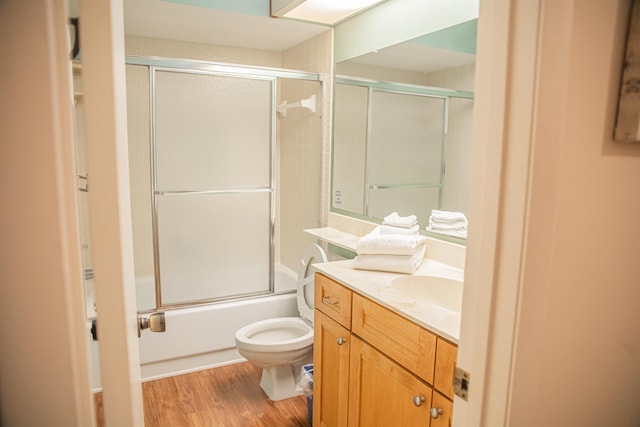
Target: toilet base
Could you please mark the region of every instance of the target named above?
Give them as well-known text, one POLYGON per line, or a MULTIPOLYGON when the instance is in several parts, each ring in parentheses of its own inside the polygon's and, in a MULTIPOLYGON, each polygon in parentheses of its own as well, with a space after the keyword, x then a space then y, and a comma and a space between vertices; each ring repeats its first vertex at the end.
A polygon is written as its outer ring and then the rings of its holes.
POLYGON ((295 366, 287 365, 274 366, 267 368, 263 368, 260 385, 263 390, 271 400, 276 401, 300 395, 303 393, 298 381, 299 375, 294 375, 295 366))

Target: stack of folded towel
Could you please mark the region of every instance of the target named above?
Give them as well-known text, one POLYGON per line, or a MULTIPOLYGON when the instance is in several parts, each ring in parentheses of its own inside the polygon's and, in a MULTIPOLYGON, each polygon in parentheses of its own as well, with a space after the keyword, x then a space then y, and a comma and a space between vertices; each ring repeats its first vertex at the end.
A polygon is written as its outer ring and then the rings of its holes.
POLYGON ((414 214, 403 218, 395 212, 385 217, 381 225, 368 234, 359 239, 356 248, 357 255, 354 261, 354 268, 358 269, 394 272, 413 274, 420 265, 424 256, 426 237, 419 235, 419 227, 414 214))
POLYGON ((437 210, 432 210, 432 213, 429 219, 429 224, 426 230, 464 238, 467 237, 468 222, 466 216, 460 212, 437 210))

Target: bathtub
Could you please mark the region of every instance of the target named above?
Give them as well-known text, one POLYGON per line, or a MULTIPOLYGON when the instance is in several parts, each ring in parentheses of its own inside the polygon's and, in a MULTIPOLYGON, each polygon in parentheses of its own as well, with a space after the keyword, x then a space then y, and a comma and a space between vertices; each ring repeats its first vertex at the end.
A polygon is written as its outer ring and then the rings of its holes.
MULTIPOLYGON (((296 297, 296 292, 288 292, 250 299, 197 306, 166 311, 166 332, 160 333, 143 332, 139 342, 142 380, 146 381, 244 361, 235 348, 235 332, 243 326, 259 320, 276 317, 298 316, 296 297)), ((282 265, 277 265, 275 273, 275 288, 277 292, 287 292, 296 288, 297 278, 295 272, 282 265)), ((91 342, 92 364, 92 389, 100 389, 98 350, 97 343, 91 342)), ((148 286, 151 282, 147 279, 136 280, 136 285, 148 286)))

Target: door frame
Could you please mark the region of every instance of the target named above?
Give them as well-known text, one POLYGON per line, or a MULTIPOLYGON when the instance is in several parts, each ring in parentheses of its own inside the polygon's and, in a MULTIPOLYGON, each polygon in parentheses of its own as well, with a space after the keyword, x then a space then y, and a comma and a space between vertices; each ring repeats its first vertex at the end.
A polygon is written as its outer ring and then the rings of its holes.
POLYGON ((543 0, 480 0, 478 27, 476 75, 476 102, 474 106, 473 157, 470 208, 470 225, 466 257, 462 320, 457 366, 470 374, 468 400, 455 396, 453 426, 507 425, 510 408, 523 283, 523 273, 526 262, 526 245, 531 193, 532 153, 535 141, 535 108, 538 102, 536 91, 540 52, 540 34, 542 26, 543 0))
MULTIPOLYGON (((473 183, 470 215, 474 221, 471 225, 467 249, 466 285, 458 365, 472 373, 469 402, 455 397, 454 425, 474 426, 504 424, 509 410, 510 394, 510 368, 513 363, 519 305, 529 191, 530 157, 537 55, 521 56, 517 52, 537 52, 541 0, 480 0, 477 77, 477 112, 474 121, 474 178, 473 183)), ((126 164, 126 131, 122 2, 113 0, 105 6, 94 0, 82 0, 81 7, 92 10, 91 18, 84 16, 83 48, 102 52, 97 58, 82 57, 88 72, 110 71, 102 80, 85 79, 87 118, 89 123, 89 88, 95 85, 96 99, 103 103, 109 120, 104 115, 94 126, 106 125, 112 152, 108 153, 113 164, 98 154, 95 160, 107 169, 104 190, 94 190, 95 199, 104 191, 108 201, 118 201, 120 225, 114 226, 123 240, 105 245, 120 250, 119 256, 110 256, 120 274, 112 274, 110 285, 100 291, 98 265, 96 265, 96 294, 99 310, 108 310, 103 304, 113 304, 119 318, 112 330, 113 338, 122 349, 119 363, 130 368, 125 375, 119 371, 120 384, 104 384, 105 399, 114 392, 118 401, 114 414, 127 412, 127 420, 142 416, 138 403, 136 376, 137 341, 130 338, 127 318, 136 312, 129 293, 133 291, 132 254, 128 225, 128 178, 126 167, 118 169, 118 164, 126 164), (88 33, 93 33, 96 39, 93 46, 88 33)), ((90 210, 107 208, 108 202, 96 200, 95 209, 90 197, 90 210)), ((92 182, 98 179, 89 158, 92 182)), ((105 400, 105 417, 111 418, 109 406, 105 400)), ((135 425, 135 421, 126 421, 117 425, 135 425)), ((103 376, 109 364, 102 362, 103 376)), ((100 334, 108 334, 106 325, 100 334)), ((92 224, 99 224, 92 216, 92 224)))
MULTIPOLYGON (((527 203, 531 138, 531 109, 535 101, 534 92, 536 58, 527 59, 517 54, 536 52, 537 33, 540 25, 540 1, 499 0, 481 0, 478 41, 479 61, 477 66, 478 102, 474 133, 474 180, 470 215, 473 219, 468 242, 465 298, 458 365, 472 373, 469 402, 456 398, 455 425, 503 425, 509 408, 510 366, 513 362, 521 270, 524 260, 523 246, 527 203), (510 93, 517 81, 526 83, 520 93, 510 93), (514 146, 514 138, 522 138, 523 144, 514 146)), ((123 24, 122 1, 81 0, 81 30, 85 100, 88 121, 87 138, 89 144, 101 144, 95 149, 89 148, 91 229, 97 302, 102 323, 100 327, 101 361, 105 398, 105 418, 108 425, 131 426, 142 425, 142 412, 136 323, 127 162, 123 24), (110 312, 115 322, 107 321, 110 312)), ((77 321, 78 306, 67 306, 53 310, 77 321)), ((42 1, 41 9, 64 11, 64 2, 42 1)), ((45 105, 43 114, 56 115, 61 102, 56 105, 45 105)), ((87 402, 76 392, 74 404, 86 409, 87 402)), ((73 153, 70 145, 57 148, 62 155, 73 153)), ((56 200, 68 207, 68 198, 60 192, 56 200)), ((58 60, 64 54, 60 48, 51 52, 58 60)), ((17 181, 24 177, 24 170, 17 170, 14 177, 17 181)), ((73 257, 79 253, 65 246, 66 255, 73 257)), ((68 233, 66 226, 59 224, 57 230, 68 233)), ((46 25, 53 25, 61 20, 50 19, 46 25)), ((17 46, 29 46, 24 39, 17 46)), ((54 158, 48 165, 59 166, 54 158)), ((78 335, 78 328, 71 328, 78 335)))
POLYGON ((80 0, 80 30, 87 152, 90 249, 94 273, 95 299, 97 310, 99 357, 105 422, 107 426, 140 426, 144 424, 142 399, 133 253, 132 223, 131 218, 127 135, 126 92, 123 2, 119 0, 80 0))

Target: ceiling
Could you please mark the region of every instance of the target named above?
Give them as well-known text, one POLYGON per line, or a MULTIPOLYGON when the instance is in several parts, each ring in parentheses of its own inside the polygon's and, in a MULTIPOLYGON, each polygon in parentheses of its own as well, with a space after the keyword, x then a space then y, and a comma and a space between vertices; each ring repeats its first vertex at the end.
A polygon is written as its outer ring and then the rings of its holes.
POLYGON ((283 51, 323 32, 330 30, 330 27, 282 18, 272 18, 191 5, 161 0, 124 0, 125 33, 132 35, 194 42, 274 51, 283 51))
POLYGON ((475 55, 434 47, 420 43, 408 41, 397 45, 382 49, 377 52, 364 55, 350 60, 349 62, 383 67, 387 67, 411 71, 428 73, 475 63, 475 55))
MULTIPOLYGON (((328 26, 284 18, 274 18, 205 7, 201 7, 170 0, 124 0, 125 33, 131 35, 264 50, 281 52, 332 28, 328 26)), ((403 70, 428 72, 475 63, 475 55, 458 52, 409 41, 377 52, 361 56, 351 61, 365 64, 398 68, 403 70)))

